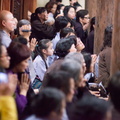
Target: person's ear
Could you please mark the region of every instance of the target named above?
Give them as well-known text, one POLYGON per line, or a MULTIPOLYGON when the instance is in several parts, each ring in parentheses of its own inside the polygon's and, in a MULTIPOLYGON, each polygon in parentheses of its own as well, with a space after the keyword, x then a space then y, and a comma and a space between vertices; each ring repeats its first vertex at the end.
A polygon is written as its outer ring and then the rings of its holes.
POLYGON ((95 25, 92 26, 95 28, 95 25))
POLYGON ((3 27, 4 26, 6 26, 6 23, 4 19, 2 22, 3 27))
POLYGON ((45 54, 46 54, 46 49, 42 49, 42 53, 45 54))
POLYGON ((41 14, 37 13, 39 14, 37 14, 39 18, 41 18, 41 14))
POLYGON ((81 22, 82 23, 84 19, 84 18, 79 17, 79 22, 81 22))

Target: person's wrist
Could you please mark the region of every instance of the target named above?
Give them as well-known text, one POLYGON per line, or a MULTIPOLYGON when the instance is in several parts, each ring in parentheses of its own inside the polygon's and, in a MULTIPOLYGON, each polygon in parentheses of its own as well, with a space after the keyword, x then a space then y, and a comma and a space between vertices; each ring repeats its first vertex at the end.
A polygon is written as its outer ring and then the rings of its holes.
POLYGON ((21 90, 20 95, 22 95, 26 96, 27 95, 27 91, 25 90, 21 90))

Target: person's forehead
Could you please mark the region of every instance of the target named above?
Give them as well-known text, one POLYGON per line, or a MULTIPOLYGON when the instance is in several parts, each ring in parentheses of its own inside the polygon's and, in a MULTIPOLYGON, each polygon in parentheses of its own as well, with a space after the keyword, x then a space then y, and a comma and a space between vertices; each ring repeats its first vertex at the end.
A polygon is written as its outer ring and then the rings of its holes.
POLYGON ((5 16, 6 21, 8 19, 13 19, 14 18, 12 13, 7 13, 5 16))

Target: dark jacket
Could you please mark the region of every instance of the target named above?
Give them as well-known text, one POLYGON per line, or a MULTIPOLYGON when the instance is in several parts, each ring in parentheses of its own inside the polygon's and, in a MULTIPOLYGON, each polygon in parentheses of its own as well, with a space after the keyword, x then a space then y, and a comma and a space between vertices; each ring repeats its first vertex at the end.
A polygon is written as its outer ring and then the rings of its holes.
POLYGON ((46 23, 43 24, 39 21, 41 20, 36 20, 31 23, 32 31, 30 39, 31 38, 36 38, 38 42, 39 41, 42 39, 51 39, 51 41, 54 37, 56 33, 55 34, 55 30, 54 26, 50 26, 45 24, 46 23))
POLYGON ((105 88, 107 88, 109 80, 110 80, 110 69, 111 55, 111 47, 106 47, 101 53, 100 51, 99 58, 99 72, 98 83, 102 82, 102 84, 103 84, 105 88))
POLYGON ((94 46, 94 31, 91 31, 89 34, 89 35, 86 40, 86 44, 85 47, 86 52, 93 54, 94 46))
POLYGON ((84 44, 85 45, 86 44, 87 32, 84 31, 83 28, 82 24, 80 22, 76 22, 74 25, 74 27, 77 37, 79 37, 84 44))

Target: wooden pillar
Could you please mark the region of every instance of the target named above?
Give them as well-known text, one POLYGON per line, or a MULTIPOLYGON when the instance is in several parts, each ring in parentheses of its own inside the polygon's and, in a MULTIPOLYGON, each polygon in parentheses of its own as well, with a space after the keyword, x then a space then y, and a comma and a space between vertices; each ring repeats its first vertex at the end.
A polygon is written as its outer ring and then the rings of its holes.
POLYGON ((23 18, 26 19, 27 19, 28 13, 29 10, 31 13, 35 12, 35 10, 37 7, 37 0, 24 0, 24 5, 23 12, 24 10, 23 18))
POLYGON ((97 20, 96 24, 95 35, 95 40, 94 45, 95 47, 94 52, 98 54, 99 53, 102 46, 103 45, 104 31, 106 27, 107 26, 113 24, 113 16, 114 10, 113 12, 114 8, 114 1, 112 0, 104 0, 106 1, 102 0, 99 0, 97 3, 97 9, 96 22, 97 20))
POLYGON ((97 12, 96 14, 97 10, 97 0, 91 0, 93 1, 89 0, 85 0, 85 10, 86 8, 89 12, 91 18, 95 16, 96 16, 97 12))
POLYGON ((0 0, 0 10, 6 10, 10 11, 11 0, 0 0))
POLYGON ((112 75, 116 72, 120 70, 120 23, 119 25, 120 19, 120 15, 119 17, 120 11, 120 1, 119 0, 115 0, 115 4, 114 5, 115 7, 114 12, 113 27, 114 28, 113 31, 112 48, 112 53, 111 68, 111 75, 112 75))
POLYGON ((99 53, 103 43, 104 31, 106 27, 107 26, 113 23, 113 14, 114 4, 114 0, 86 0, 86 9, 88 9, 90 13, 91 16, 96 15, 96 26, 95 30, 94 45, 94 53, 98 54, 99 53))

